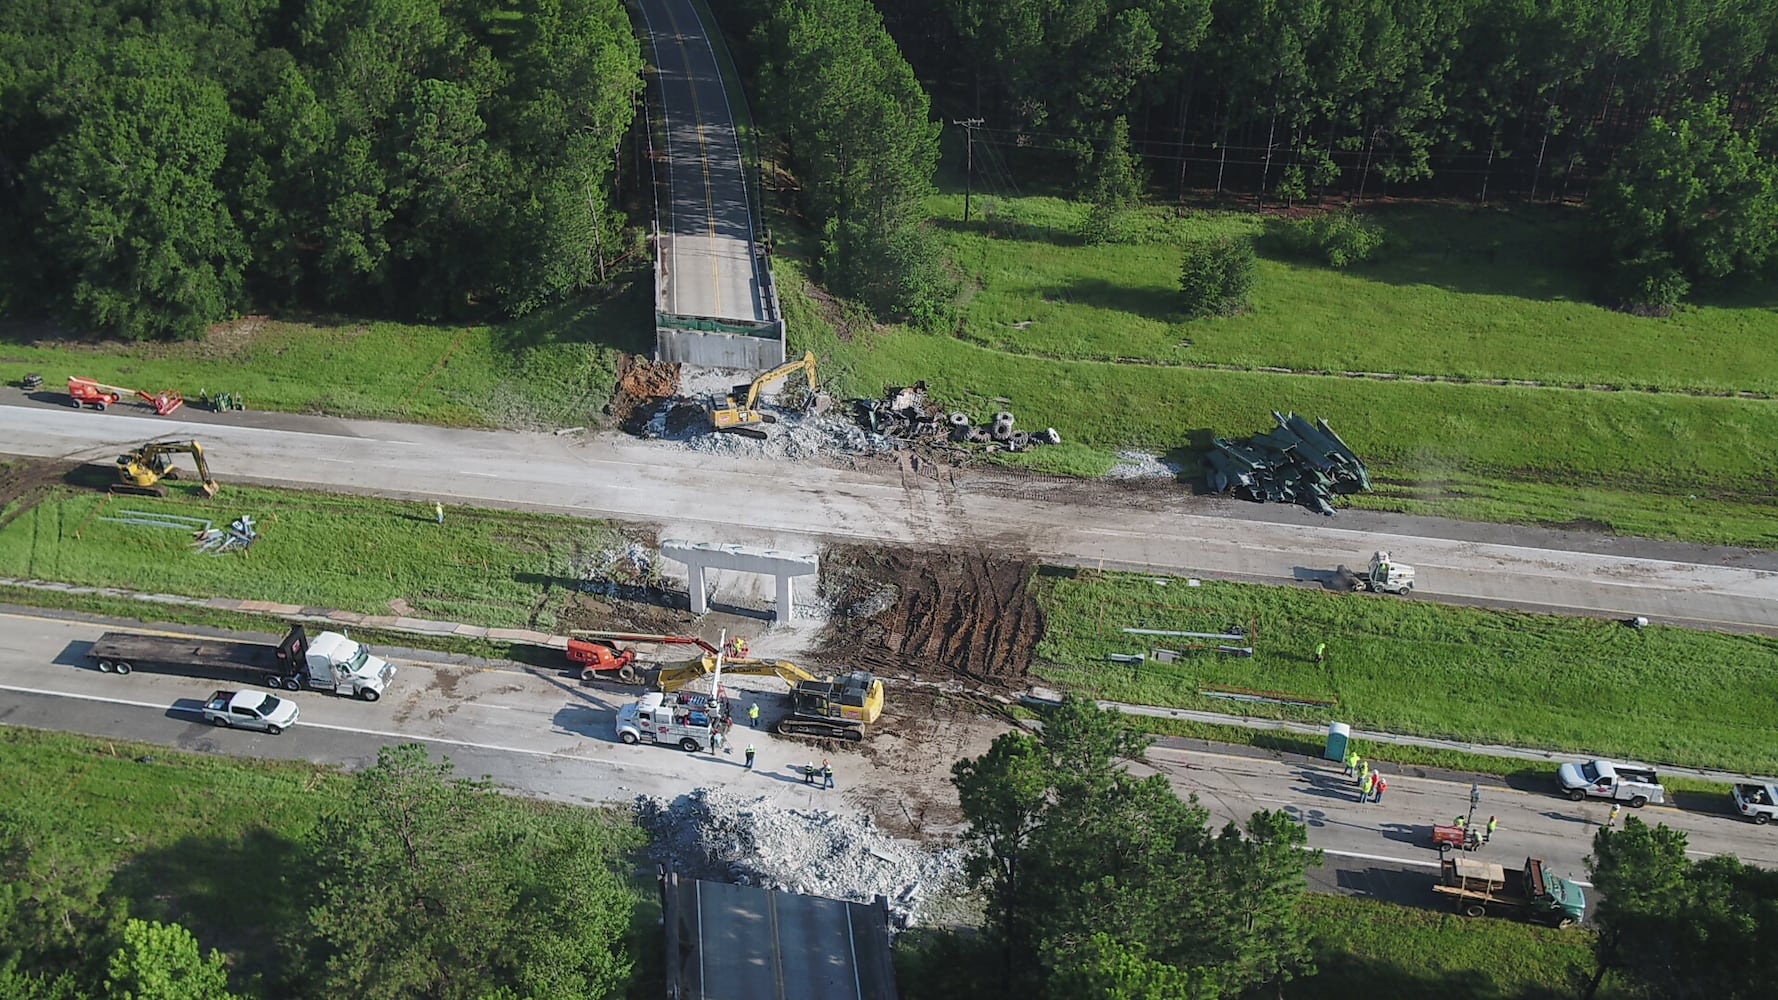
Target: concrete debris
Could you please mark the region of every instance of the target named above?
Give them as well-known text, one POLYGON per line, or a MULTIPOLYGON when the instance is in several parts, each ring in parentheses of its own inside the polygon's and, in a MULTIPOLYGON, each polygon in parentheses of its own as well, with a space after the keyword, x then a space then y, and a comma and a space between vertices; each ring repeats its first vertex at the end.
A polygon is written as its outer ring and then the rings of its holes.
POLYGON ((855 401, 854 408, 858 423, 873 433, 904 441, 950 442, 956 444, 982 444, 994 449, 1016 452, 1033 445, 1059 444, 1062 438, 1054 428, 1035 431, 1015 429, 1015 415, 1008 411, 999 411, 984 425, 976 425, 967 413, 959 411, 948 412, 930 399, 926 385, 923 381, 908 387, 890 387, 881 399, 855 401))
POLYGON ((636 805, 639 820, 652 836, 652 856, 693 877, 866 903, 880 895, 887 899, 893 925, 902 929, 918 923, 934 903, 963 891, 962 853, 953 847, 935 851, 885 835, 867 816, 812 808, 789 808, 767 796, 747 795, 722 788, 699 788, 672 800, 639 796, 636 805))
POLYGON ((1105 478, 1119 480, 1152 479, 1177 479, 1183 470, 1183 465, 1150 454, 1138 451, 1122 451, 1117 454, 1117 463, 1106 473, 1105 478))
POLYGON ((1368 491, 1371 485, 1365 466, 1323 419, 1312 424, 1292 412, 1288 417, 1273 411, 1277 428, 1241 442, 1217 437, 1203 461, 1208 489, 1217 493, 1235 490, 1256 501, 1298 503, 1325 515, 1332 516, 1334 493, 1368 491))
POLYGON ((579 581, 577 588, 583 593, 599 596, 629 600, 654 601, 659 595, 661 584, 656 550, 633 541, 621 549, 606 549, 576 559, 574 566, 579 581))

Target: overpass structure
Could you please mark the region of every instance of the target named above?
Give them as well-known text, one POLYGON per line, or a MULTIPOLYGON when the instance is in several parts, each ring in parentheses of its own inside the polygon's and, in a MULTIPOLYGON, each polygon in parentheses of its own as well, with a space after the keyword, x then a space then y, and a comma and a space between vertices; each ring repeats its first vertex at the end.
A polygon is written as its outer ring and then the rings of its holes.
POLYGON ((720 66, 714 25, 705 24, 692 0, 637 0, 653 84, 650 100, 649 144, 655 177, 655 359, 724 368, 762 370, 785 361, 784 328, 766 246, 759 226, 757 177, 752 184, 720 66))

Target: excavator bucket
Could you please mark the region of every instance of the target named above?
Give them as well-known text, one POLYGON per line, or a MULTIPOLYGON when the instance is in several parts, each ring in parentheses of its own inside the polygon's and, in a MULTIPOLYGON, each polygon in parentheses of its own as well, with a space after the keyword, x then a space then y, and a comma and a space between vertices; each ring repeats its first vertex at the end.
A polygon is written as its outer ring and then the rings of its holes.
POLYGON ((202 486, 203 491, 207 497, 213 498, 219 491, 219 485, 214 479, 203 481, 202 486))

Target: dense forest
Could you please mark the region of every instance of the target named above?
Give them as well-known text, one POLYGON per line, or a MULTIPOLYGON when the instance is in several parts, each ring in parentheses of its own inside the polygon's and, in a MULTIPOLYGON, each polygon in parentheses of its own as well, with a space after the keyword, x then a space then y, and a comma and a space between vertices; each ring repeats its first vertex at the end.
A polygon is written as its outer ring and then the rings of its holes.
POLYGON ((614 208, 620 144, 634 117, 642 82, 640 50, 621 0, 239 0, 16 0, 0 6, 0 268, 0 312, 52 311, 99 332, 130 337, 187 337, 242 308, 303 307, 434 319, 490 308, 516 315, 598 281, 605 264, 621 255, 622 216, 614 208))
POLYGON ((981 117, 976 140, 1007 157, 1084 151, 1102 143, 1118 116, 1128 116, 1134 145, 1170 194, 1205 188, 1284 201, 1324 193, 1365 196, 1410 190, 1476 198, 1585 198, 1619 152, 1656 116, 1671 117, 1684 104, 1721 101, 1738 131, 1755 137, 1768 156, 1778 149, 1778 0, 965 0, 880 0, 889 27, 946 118, 981 117))

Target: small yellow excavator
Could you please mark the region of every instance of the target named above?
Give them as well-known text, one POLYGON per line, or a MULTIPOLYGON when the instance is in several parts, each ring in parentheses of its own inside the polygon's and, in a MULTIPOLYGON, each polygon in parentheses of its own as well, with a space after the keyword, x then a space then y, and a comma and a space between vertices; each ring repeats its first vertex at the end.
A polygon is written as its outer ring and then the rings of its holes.
POLYGON ((116 460, 117 482, 110 487, 111 492, 164 497, 168 491, 161 484, 162 480, 173 480, 179 477, 178 469, 173 466, 171 456, 178 453, 192 454, 205 495, 212 497, 218 492, 219 486, 210 474, 201 445, 195 441, 168 441, 164 442, 151 442, 131 452, 120 455, 116 460))
MULTIPOLYGON (((734 659, 723 657, 721 667, 723 675, 777 676, 790 686, 791 712, 772 726, 776 733, 862 741, 865 727, 877 721, 885 707, 883 682, 868 671, 857 671, 821 680, 794 664, 783 660, 734 659)), ((654 683, 662 691, 670 694, 717 670, 716 656, 705 656, 680 666, 663 669, 654 683)))
POLYGON ((757 409, 758 400, 763 390, 799 371, 805 372, 811 402, 817 390, 816 356, 810 351, 801 359, 787 363, 762 374, 746 385, 735 386, 719 406, 712 399, 709 410, 711 422, 717 431, 764 439, 767 434, 759 424, 774 422, 773 418, 757 409))

